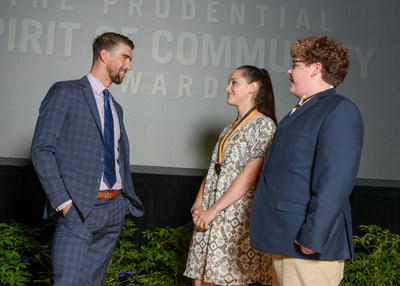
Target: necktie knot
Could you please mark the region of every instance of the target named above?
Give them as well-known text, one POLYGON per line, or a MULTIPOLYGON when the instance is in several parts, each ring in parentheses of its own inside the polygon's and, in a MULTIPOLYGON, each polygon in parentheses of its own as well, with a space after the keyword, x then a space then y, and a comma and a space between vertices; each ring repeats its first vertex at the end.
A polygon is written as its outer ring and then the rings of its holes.
POLYGON ((313 97, 314 96, 303 96, 298 102, 292 110, 290 114, 291 115, 296 109, 300 107, 313 97))
POLYGON ((109 91, 106 89, 103 90, 104 99, 108 99, 109 97, 109 91))
POLYGON ((304 102, 305 104, 305 100, 307 99, 307 96, 303 96, 298 102, 296 105, 297 108, 303 105, 304 102))

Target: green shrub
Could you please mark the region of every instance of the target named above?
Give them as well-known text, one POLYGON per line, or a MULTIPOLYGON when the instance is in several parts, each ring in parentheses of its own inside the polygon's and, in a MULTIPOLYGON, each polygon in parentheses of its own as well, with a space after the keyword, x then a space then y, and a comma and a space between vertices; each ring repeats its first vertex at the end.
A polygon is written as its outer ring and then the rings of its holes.
MULTIPOLYGON (((132 243, 132 238, 137 229, 133 221, 127 220, 124 224, 105 277, 104 285, 111 286, 117 285, 170 286, 181 286, 192 285, 192 281, 182 275, 185 268, 189 246, 192 234, 193 224, 190 222, 183 226, 175 228, 165 227, 146 231, 142 234, 149 242, 140 246, 132 243)), ((18 223, 5 224, 0 222, 0 285, 21 285, 44 284, 51 285, 53 273, 51 267, 49 242, 41 233, 52 233, 54 228, 54 221, 39 229, 34 229, 18 223)), ((356 250, 355 259, 346 261, 344 275, 341 286, 358 285, 376 286, 385 285, 400 285, 400 236, 374 225, 364 226, 360 229, 365 233, 364 237, 354 236, 354 243, 356 250)))
POLYGON ((5 223, 0 223, 0 285, 31 285, 31 282, 51 285, 53 275, 52 271, 50 255, 50 246, 52 242, 44 241, 43 232, 53 233, 56 221, 52 221, 42 228, 31 228, 21 223, 13 222, 9 224, 5 223))
POLYGON ((0 285, 26 285, 32 275, 26 270, 31 263, 26 251, 32 246, 31 232, 24 225, 13 222, 12 224, 0 223, 0 285))
MULTIPOLYGON (((193 223, 189 221, 186 225, 175 228, 157 228, 143 232, 143 237, 147 239, 148 243, 139 247, 130 242, 134 232, 137 230, 133 222, 129 220, 125 222, 114 252, 104 281, 104 285, 134 285, 157 286, 192 286, 192 280, 182 275, 186 266, 187 256, 192 235, 193 229, 193 223)), ((255 283, 251 286, 263 286, 259 283, 255 283)))
POLYGON ((343 281, 340 286, 359 285, 377 286, 384 285, 400 285, 400 236, 389 232, 389 230, 382 230, 379 226, 373 225, 361 225, 360 229, 366 234, 362 237, 354 236, 354 244, 356 249, 355 258, 352 260, 346 261, 343 281))
POLYGON ((152 230, 145 231, 143 235, 148 241, 148 243, 139 247, 131 242, 132 235, 136 229, 132 221, 127 220, 124 225, 115 249, 104 281, 104 285, 145 285, 150 286, 161 285, 165 286, 172 285, 191 285, 191 280, 182 275, 185 268, 188 250, 192 234, 193 224, 189 223, 183 226, 175 228, 156 228, 152 230))

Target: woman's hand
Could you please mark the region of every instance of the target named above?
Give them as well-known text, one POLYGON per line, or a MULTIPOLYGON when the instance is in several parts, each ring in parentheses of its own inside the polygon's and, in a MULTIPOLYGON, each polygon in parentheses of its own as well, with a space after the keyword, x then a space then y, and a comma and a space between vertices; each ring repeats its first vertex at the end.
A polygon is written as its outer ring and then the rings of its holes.
POLYGON ((206 231, 210 228, 209 224, 214 220, 218 213, 215 209, 211 207, 211 208, 204 210, 200 208, 195 208, 192 213, 192 217, 194 225, 196 228, 202 231, 206 231))

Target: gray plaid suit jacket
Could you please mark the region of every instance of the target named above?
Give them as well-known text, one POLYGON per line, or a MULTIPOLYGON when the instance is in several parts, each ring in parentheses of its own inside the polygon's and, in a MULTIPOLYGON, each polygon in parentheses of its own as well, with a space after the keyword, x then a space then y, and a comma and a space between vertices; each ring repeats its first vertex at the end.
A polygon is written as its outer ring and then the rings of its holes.
MULTIPOLYGON (((46 194, 49 205, 47 213, 51 215, 56 207, 71 199, 82 217, 86 218, 96 201, 101 179, 104 160, 104 148, 101 124, 99 114, 91 86, 86 76, 78 80, 57 82, 49 90, 41 105, 32 143, 31 158, 36 171, 46 194)), ((140 200, 135 194, 129 164, 129 143, 123 123, 123 114, 121 106, 114 101, 120 124, 121 136, 119 143, 119 160, 123 189, 123 195, 130 201, 129 208, 133 216, 142 216, 144 212, 143 206, 140 200)))

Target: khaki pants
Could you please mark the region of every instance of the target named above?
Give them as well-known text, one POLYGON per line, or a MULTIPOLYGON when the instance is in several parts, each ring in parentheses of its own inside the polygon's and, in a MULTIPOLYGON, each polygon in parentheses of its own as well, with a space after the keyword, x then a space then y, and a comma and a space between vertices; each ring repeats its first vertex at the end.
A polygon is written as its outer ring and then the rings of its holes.
POLYGON ((343 277, 344 265, 344 260, 330 261, 323 261, 303 259, 294 258, 285 256, 272 254, 273 267, 272 271, 273 281, 273 286, 338 286, 343 277))

